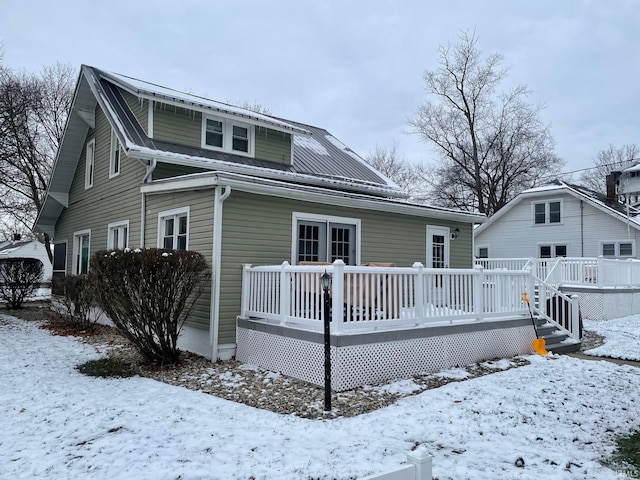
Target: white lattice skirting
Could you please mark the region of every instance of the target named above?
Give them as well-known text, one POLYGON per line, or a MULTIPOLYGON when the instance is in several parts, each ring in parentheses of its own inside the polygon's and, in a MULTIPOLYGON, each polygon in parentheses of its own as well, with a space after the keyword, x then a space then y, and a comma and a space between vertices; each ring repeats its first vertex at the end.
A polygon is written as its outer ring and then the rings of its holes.
POLYGON ((581 317, 585 319, 598 320, 606 320, 623 317, 640 313, 640 289, 634 288, 607 288, 599 289, 593 288, 563 287, 562 291, 567 294, 572 295, 578 295, 580 306, 581 317))
MULTIPOLYGON (((519 319, 441 327, 429 327, 348 335, 332 335, 331 342, 332 386, 335 391, 343 391, 367 384, 374 384, 398 378, 408 378, 415 374, 432 372, 485 360, 532 353, 531 344, 535 336, 530 319, 519 319)), ((322 386, 324 382, 324 346, 322 333, 305 331, 251 320, 238 319, 236 359, 244 363, 256 365, 322 386)))

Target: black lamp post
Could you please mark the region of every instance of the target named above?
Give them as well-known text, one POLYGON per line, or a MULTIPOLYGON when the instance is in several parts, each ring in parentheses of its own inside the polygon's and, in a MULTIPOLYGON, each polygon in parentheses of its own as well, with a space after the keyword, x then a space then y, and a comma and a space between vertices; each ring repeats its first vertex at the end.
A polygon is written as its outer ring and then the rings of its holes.
POLYGON ((330 300, 329 291, 331 287, 332 277, 326 272, 321 276, 323 292, 323 310, 324 332, 324 411, 331 411, 331 372, 330 349, 330 300))

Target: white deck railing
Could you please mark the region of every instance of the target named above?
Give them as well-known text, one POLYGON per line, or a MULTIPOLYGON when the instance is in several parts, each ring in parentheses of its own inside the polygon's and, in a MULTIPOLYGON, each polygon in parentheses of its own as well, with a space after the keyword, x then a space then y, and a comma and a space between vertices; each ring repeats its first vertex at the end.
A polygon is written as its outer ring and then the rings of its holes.
POLYGON ((410 267, 345 266, 343 262, 337 261, 331 265, 290 266, 288 262, 274 266, 243 266, 242 305, 241 317, 245 318, 256 317, 280 324, 295 325, 305 329, 322 330, 323 296, 321 277, 325 271, 332 275, 331 298, 331 333, 371 329, 445 325, 527 315, 527 305, 520 300, 522 291, 533 291, 533 279, 529 271, 497 270, 489 271, 479 266, 473 269, 431 269, 417 263, 410 267))
POLYGON ((619 288, 640 287, 640 260, 630 259, 625 260, 600 257, 595 258, 577 257, 558 257, 553 259, 519 258, 510 258, 476 259, 476 264, 482 266, 486 269, 492 269, 525 270, 529 267, 535 277, 555 286, 570 285, 578 285, 602 288, 619 288))

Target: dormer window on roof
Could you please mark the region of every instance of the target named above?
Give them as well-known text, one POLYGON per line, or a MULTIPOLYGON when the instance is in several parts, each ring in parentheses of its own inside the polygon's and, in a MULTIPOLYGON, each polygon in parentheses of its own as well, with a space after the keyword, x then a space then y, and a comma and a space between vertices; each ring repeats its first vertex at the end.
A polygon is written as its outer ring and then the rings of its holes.
POLYGON ((202 134, 202 148, 224 151, 241 155, 254 157, 254 126, 226 118, 209 115, 203 115, 202 134))

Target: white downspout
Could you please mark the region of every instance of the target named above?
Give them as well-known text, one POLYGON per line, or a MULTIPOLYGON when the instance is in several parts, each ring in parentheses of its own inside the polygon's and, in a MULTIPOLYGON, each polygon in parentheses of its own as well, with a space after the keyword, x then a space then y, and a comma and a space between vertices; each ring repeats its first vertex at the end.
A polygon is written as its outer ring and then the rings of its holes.
MULTIPOLYGON (((144 248, 145 246, 146 210, 146 194, 142 192, 141 197, 141 217, 140 226, 141 230, 140 235, 140 248, 144 248)), ((157 165, 157 161, 155 159, 147 166, 147 170, 142 180, 142 184, 147 183, 157 165)))
POLYGON ((223 202, 228 198, 232 191, 230 186, 220 186, 215 189, 214 204, 213 243, 212 252, 212 279, 210 317, 210 342, 212 346, 212 355, 211 360, 215 362, 218 358, 219 328, 219 320, 220 276, 221 266, 223 202), (220 194, 223 187, 225 189, 224 193, 220 194))

